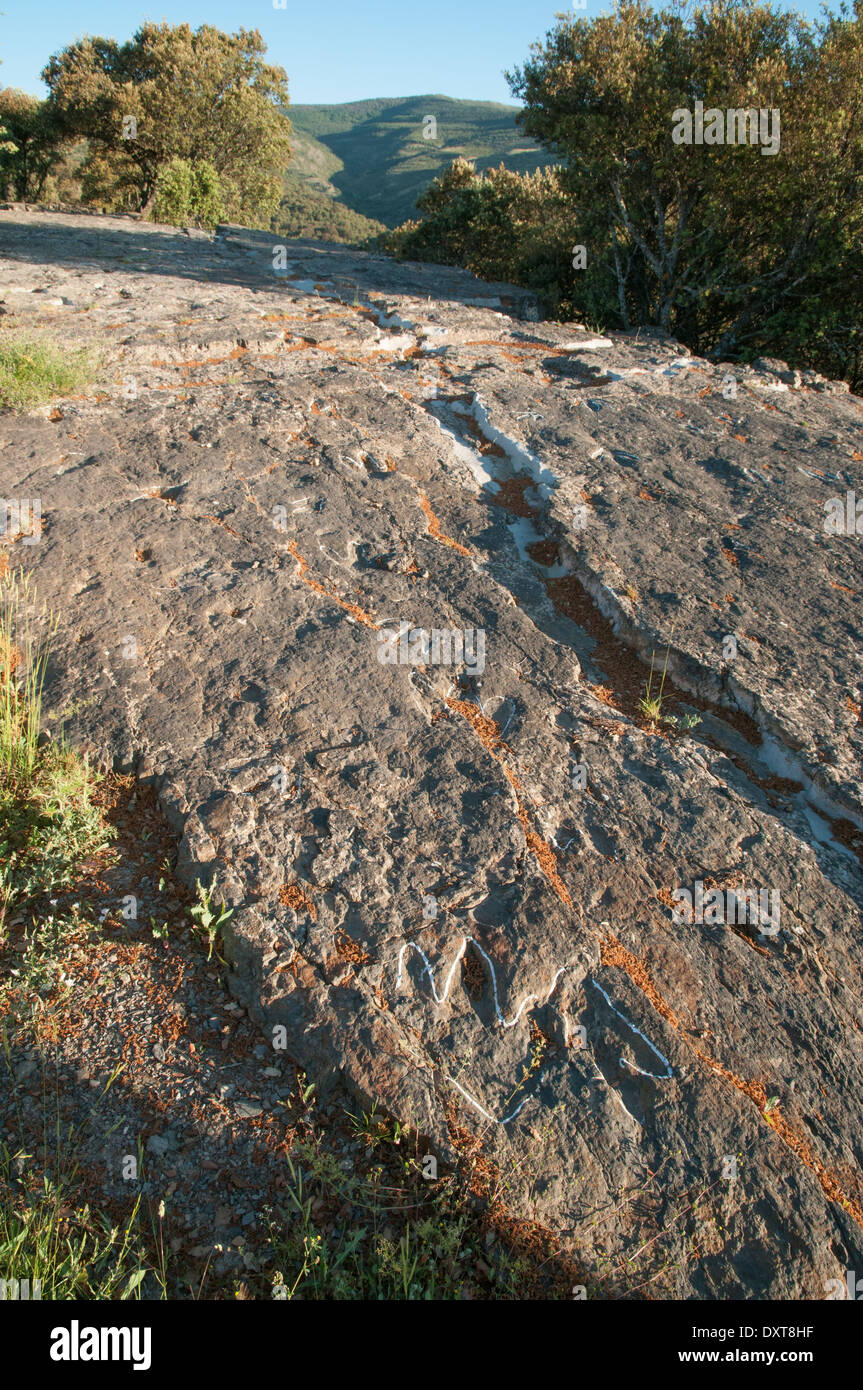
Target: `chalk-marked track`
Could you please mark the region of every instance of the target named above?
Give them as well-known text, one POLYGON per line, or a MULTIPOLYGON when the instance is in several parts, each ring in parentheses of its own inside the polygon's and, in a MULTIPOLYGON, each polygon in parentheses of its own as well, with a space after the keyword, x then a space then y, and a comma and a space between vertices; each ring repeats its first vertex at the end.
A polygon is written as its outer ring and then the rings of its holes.
MULTIPOLYGON (((488 967, 491 978, 495 1012, 498 1024, 503 1028, 510 1028, 516 1025, 527 1007, 534 1002, 547 1003, 553 994, 559 980, 569 967, 565 965, 558 969, 544 995, 533 993, 526 995, 511 1018, 507 1019, 501 1009, 495 965, 483 948, 473 937, 464 936, 444 981, 442 992, 438 994, 434 968, 424 951, 414 942, 405 942, 400 949, 398 959, 396 989, 401 989, 404 978, 404 958, 408 950, 413 949, 420 957, 429 980, 433 998, 438 1005, 442 1005, 448 997, 456 970, 470 943, 476 948, 488 967)), ((590 982, 602 995, 614 1014, 623 1021, 630 1030, 639 1036, 650 1050, 666 1067, 665 1075, 648 1072, 621 1056, 620 1063, 640 1075, 658 1080, 670 1079, 673 1074, 671 1065, 640 1029, 615 1006, 604 989, 591 977, 590 982)), ((491 1123, 505 1125, 513 1121, 532 1097, 528 1095, 509 1115, 499 1118, 493 1115, 453 1077, 447 1074, 447 1079, 478 1112, 491 1123)))
POLYGON ((590 983, 601 993, 611 1009, 633 1032, 639 1036, 653 1053, 666 1067, 665 1075, 649 1072, 642 1069, 622 1056, 620 1058, 620 1064, 643 1076, 659 1080, 670 1079, 674 1074, 670 1063, 649 1040, 641 1030, 635 1025, 618 1009, 613 1005, 609 996, 603 988, 591 977, 590 983))
POLYGON ((403 976, 403 964, 404 956, 408 949, 414 949, 421 958, 430 981, 433 996, 436 1003, 443 1004, 447 998, 454 974, 469 944, 473 945, 484 959, 489 969, 491 977, 495 1011, 498 1021, 503 1028, 510 1028, 515 1026, 528 1004, 541 1000, 544 1004, 550 999, 560 978, 569 967, 565 965, 556 972, 549 988, 544 997, 536 994, 526 995, 511 1019, 507 1021, 501 1011, 495 967, 493 961, 473 937, 463 937, 461 945, 447 975, 442 994, 438 995, 436 987, 434 970, 427 956, 415 942, 404 943, 399 953, 396 989, 401 987, 403 976))
POLYGON ((492 1115, 454 1078, 447 1074, 447 1080, 458 1089, 471 1105, 490 1122, 505 1125, 516 1117, 533 1096, 527 1096, 507 1117, 499 1118, 492 1115))

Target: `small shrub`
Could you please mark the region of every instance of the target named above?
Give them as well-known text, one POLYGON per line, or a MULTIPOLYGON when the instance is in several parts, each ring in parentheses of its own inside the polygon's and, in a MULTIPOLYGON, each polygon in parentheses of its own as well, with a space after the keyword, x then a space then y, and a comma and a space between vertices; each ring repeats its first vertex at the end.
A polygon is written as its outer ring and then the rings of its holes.
POLYGON ((212 230, 224 217, 224 197, 218 173, 209 161, 191 161, 175 158, 162 168, 157 181, 153 206, 153 215, 155 220, 177 226, 194 225, 212 230))

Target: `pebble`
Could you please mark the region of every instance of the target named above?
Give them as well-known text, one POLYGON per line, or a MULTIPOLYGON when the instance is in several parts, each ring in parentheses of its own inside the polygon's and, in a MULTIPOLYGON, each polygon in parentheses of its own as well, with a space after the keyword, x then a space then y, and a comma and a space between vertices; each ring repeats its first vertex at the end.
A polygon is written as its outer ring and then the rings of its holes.
POLYGON ((242 1101, 236 1101, 235 1106, 237 1114, 246 1118, 254 1118, 263 1114, 263 1106, 254 1102, 242 1101))

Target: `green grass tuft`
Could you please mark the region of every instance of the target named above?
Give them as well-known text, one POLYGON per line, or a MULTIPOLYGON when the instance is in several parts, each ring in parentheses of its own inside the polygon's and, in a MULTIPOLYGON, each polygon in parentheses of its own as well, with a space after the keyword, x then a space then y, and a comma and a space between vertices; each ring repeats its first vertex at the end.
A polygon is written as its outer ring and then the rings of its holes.
POLYGON ((99 779, 85 760, 77 759, 63 744, 40 739, 42 690, 50 642, 57 621, 36 600, 31 582, 17 569, 0 574, 0 939, 2 943, 7 916, 15 909, 24 910, 70 883, 81 860, 107 844, 108 831, 91 796, 99 779))
POLYGON ((145 1253, 139 1219, 140 1195, 136 1200, 131 1215, 121 1223, 114 1222, 79 1199, 79 1177, 72 1160, 67 1158, 57 1177, 42 1176, 41 1186, 28 1182, 28 1154, 13 1154, 0 1144, 0 1276, 10 1284, 27 1282, 29 1297, 47 1300, 114 1300, 141 1299, 141 1286, 151 1268, 145 1253))
POLYGON ((74 393, 91 382, 98 368, 98 356, 94 349, 83 347, 74 348, 43 338, 17 338, 6 335, 0 339, 0 409, 23 411, 58 397, 74 393))

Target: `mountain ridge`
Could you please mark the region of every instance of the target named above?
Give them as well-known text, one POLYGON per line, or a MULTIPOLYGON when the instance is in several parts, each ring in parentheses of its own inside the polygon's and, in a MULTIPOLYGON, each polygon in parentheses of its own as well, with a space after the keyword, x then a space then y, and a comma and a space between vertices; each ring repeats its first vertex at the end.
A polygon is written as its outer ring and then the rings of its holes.
POLYGON ((287 181, 305 183, 337 199, 356 212, 391 227, 416 216, 416 199, 429 182, 459 156, 472 160, 480 170, 501 164, 523 174, 555 163, 555 157, 520 132, 515 119, 521 107, 451 98, 438 93, 398 98, 372 98, 339 104, 300 104, 287 109, 297 137, 294 159, 286 175, 287 181))

